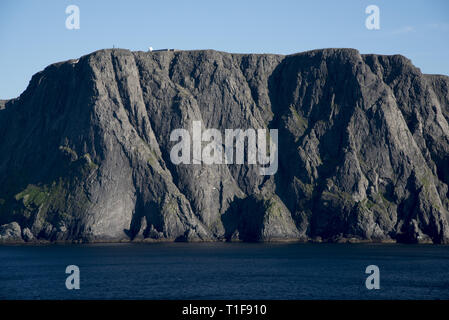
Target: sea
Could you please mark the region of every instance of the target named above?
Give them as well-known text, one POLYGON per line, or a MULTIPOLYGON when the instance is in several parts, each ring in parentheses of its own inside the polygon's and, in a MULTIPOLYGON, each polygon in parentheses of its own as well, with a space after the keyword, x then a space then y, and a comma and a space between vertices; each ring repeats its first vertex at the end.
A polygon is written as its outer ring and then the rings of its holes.
POLYGON ((294 300, 299 299, 449 299, 449 246, 438 245, 298 243, 124 243, 120 244, 98 244, 0 245, 0 300, 21 299, 44 300, 51 299, 189 299, 256 299, 294 300), (68 266, 77 266, 79 289, 67 289, 66 281, 75 274, 67 269, 68 266), (374 274, 366 271, 368 266, 377 266, 377 288, 367 285, 367 278, 374 274))

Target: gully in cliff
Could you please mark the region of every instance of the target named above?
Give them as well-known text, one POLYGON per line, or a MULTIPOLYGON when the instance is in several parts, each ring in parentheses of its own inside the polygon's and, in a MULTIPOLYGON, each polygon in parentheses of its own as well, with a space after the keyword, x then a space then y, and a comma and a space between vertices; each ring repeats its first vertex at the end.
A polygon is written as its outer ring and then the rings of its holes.
POLYGON ((201 127, 201 121, 193 121, 192 130, 192 138, 188 130, 184 129, 176 129, 171 132, 170 141, 180 141, 172 147, 170 154, 171 161, 175 164, 243 164, 245 151, 245 137, 247 141, 247 157, 248 164, 254 165, 258 162, 260 166, 259 171, 260 175, 272 175, 276 173, 278 168, 278 129, 270 129, 267 135, 267 129, 257 129, 257 135, 255 129, 250 128, 245 130, 239 129, 225 129, 225 146, 223 154, 222 133, 216 129, 208 129, 202 132, 201 127), (209 142, 203 149, 202 142, 209 142), (236 150, 234 163, 234 140, 236 150), (269 151, 267 148, 267 139, 269 139, 269 151), (193 158, 190 150, 193 149, 193 158))

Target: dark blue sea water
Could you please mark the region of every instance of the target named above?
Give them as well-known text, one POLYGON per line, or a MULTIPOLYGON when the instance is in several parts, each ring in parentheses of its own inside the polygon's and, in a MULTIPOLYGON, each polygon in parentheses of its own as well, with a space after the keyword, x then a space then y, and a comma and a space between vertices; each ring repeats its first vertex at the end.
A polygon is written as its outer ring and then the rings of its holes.
POLYGON ((14 246, 0 246, 0 299, 449 299, 449 246, 380 244, 266 244, 218 243, 159 243, 155 244, 100 244, 78 245, 14 246), (65 269, 67 265, 77 265, 80 269, 80 290, 67 290, 65 286, 65 269), (374 264, 380 268, 380 290, 367 290, 365 286, 365 267, 374 264))

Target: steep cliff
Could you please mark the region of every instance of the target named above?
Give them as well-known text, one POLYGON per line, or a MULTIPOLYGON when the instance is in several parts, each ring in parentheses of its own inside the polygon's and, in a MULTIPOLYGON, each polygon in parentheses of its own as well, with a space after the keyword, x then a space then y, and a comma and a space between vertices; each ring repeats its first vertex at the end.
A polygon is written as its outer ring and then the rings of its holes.
POLYGON ((355 240, 449 243, 449 125, 449 76, 424 75, 403 56, 362 55, 354 49, 325 49, 285 56, 280 55, 232 54, 214 51, 140 52, 114 49, 97 51, 81 58, 51 65, 34 76, 25 92, 19 98, 0 103, 0 225, 4 225, 0 237, 4 242, 21 234, 24 240, 79 241, 162 240, 193 241, 235 240, 256 241, 321 239, 330 241, 355 240), (228 129, 269 128, 278 130, 279 169, 275 175, 260 175, 258 166, 245 164, 172 164, 170 133, 176 128, 191 130, 193 121, 201 121, 205 128, 228 129))

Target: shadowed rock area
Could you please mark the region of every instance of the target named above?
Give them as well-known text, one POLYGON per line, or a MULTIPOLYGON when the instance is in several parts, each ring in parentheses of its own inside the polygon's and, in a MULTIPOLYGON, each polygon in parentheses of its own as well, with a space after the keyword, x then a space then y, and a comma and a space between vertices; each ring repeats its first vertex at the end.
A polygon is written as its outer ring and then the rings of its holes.
POLYGON ((0 242, 67 241, 309 241, 383 241, 449 243, 448 213, 449 155, 449 76, 424 75, 404 56, 362 55, 354 49, 323 49, 285 56, 264 54, 234 54, 212 51, 141 52, 113 49, 98 51, 77 59, 51 65, 34 75, 26 91, 18 98, 0 103, 0 242), (175 142, 169 141, 172 130, 180 128, 191 130, 193 121, 201 121, 204 128, 229 129, 267 128, 279 130, 279 169, 274 176, 260 176, 258 165, 174 165, 170 160, 170 151, 175 142))

